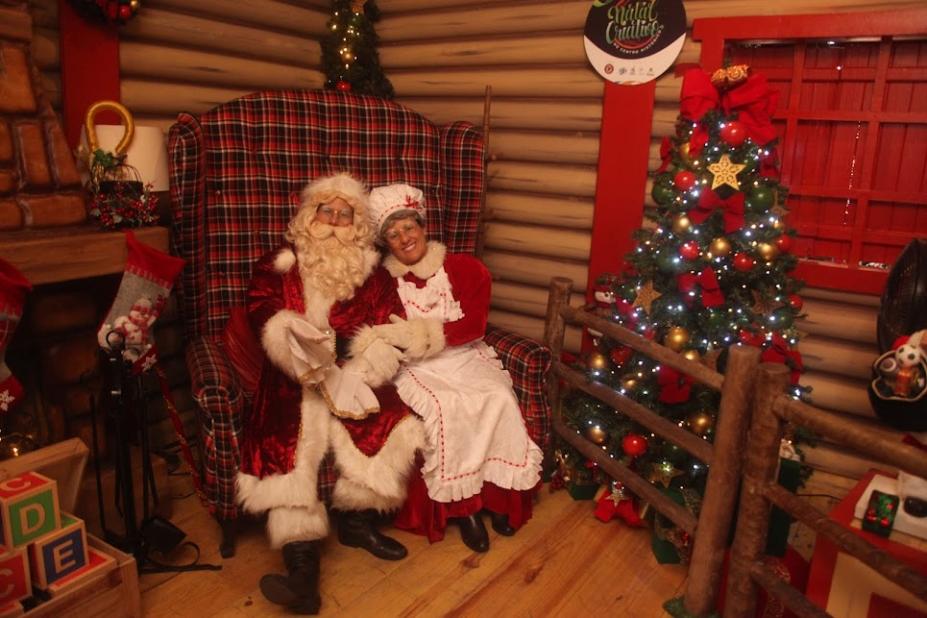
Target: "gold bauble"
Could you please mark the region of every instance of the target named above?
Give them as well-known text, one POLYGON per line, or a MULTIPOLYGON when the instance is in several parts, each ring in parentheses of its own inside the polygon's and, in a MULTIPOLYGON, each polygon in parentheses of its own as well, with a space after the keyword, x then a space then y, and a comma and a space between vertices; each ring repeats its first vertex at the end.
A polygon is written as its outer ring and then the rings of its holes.
POLYGON ((19 433, 11 433, 0 436, 0 460, 8 459, 22 455, 25 453, 36 450, 38 446, 33 438, 27 435, 19 433))
POLYGON ((674 234, 681 235, 689 231, 691 227, 691 222, 686 214, 681 214, 675 218, 672 223, 672 230, 674 234))
POLYGON ((623 389, 628 392, 633 392, 636 388, 638 384, 638 379, 636 375, 632 374, 627 374, 622 376, 620 380, 620 384, 623 389))
POLYGON ((587 366, 591 369, 605 369, 608 365, 608 360, 605 354, 597 351, 589 353, 587 360, 587 366))
POLYGON ((689 349, 682 352, 683 357, 688 360, 696 362, 700 361, 701 356, 697 350, 693 349, 689 349))
POLYGON ((771 243, 762 242, 757 244, 756 249, 757 253, 763 260, 768 262, 773 260, 779 255, 779 250, 774 243, 771 243))
POLYGON ((687 419, 688 426, 693 433, 699 436, 703 436, 713 427, 713 418, 708 412, 702 411, 698 411, 689 415, 687 419))
POLYGON ((588 426, 585 432, 586 437, 596 445, 600 446, 606 443, 608 438, 607 432, 598 424, 595 424, 588 426))
POLYGON ((732 246, 729 240, 725 237, 719 237, 712 240, 709 246, 709 253, 714 257, 726 257, 732 252, 732 246))
POLYGON ((775 230, 781 230, 784 228, 784 224, 781 218, 776 218, 771 227, 775 230))
POLYGON ((664 345, 674 351, 679 352, 683 350, 689 342, 690 338, 690 334, 688 330, 683 327, 675 326, 670 329, 664 339, 664 345))
POLYGON ((139 0, 131 0, 130 2, 130 6, 133 11, 137 11, 139 9, 140 5, 140 4, 139 0))
POLYGON ((690 154, 690 145, 688 141, 679 146, 678 151, 683 162, 687 163, 691 163, 690 154))

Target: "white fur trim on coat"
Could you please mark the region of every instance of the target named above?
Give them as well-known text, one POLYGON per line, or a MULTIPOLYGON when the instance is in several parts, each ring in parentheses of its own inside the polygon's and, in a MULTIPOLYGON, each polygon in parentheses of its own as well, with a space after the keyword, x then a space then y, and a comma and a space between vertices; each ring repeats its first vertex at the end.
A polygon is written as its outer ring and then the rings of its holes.
MULTIPOLYGON (((326 521, 324 505, 319 502, 317 492, 317 481, 320 464, 328 449, 331 423, 331 416, 323 399, 312 388, 303 388, 302 394, 300 438, 296 448, 293 470, 287 473, 270 475, 263 478, 243 473, 237 475, 237 499, 244 511, 257 514, 283 507, 304 509, 313 519, 326 521)), ((314 529, 321 529, 318 524, 314 529)))
POLYGON ((383 265, 393 277, 401 277, 410 272, 421 279, 427 279, 434 275, 438 269, 443 266, 447 251, 446 246, 439 242, 435 241, 430 241, 426 244, 428 249, 424 257, 416 263, 411 265, 404 264, 391 254, 386 256, 383 261, 383 265))
POLYGON ((310 541, 325 538, 328 533, 328 520, 325 508, 321 506, 317 509, 311 510, 304 507, 279 507, 271 509, 268 513, 266 528, 268 538, 271 548, 276 549, 290 542, 303 541, 310 541))
POLYGON ((368 457, 356 447, 348 432, 336 418, 331 420, 332 449, 335 455, 335 464, 340 476, 339 485, 343 479, 349 481, 336 490, 332 506, 345 510, 372 508, 389 510, 401 504, 406 497, 408 476, 413 472, 416 451, 424 447, 424 432, 421 420, 409 415, 395 426, 384 444, 376 455, 368 457))
POLYGON ((274 271, 280 274, 285 274, 296 264, 296 256, 293 250, 289 248, 284 248, 279 251, 274 260, 274 271))

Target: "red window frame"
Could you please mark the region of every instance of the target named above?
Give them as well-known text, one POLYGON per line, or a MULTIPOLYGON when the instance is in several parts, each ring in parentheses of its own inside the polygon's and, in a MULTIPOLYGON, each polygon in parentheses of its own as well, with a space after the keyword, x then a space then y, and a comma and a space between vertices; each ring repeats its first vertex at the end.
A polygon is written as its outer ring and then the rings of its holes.
POLYGON ((899 78, 927 81, 927 68, 890 69, 892 42, 903 37, 927 38, 927 9, 892 12, 712 18, 694 20, 692 38, 702 41, 700 65, 708 71, 720 67, 731 45, 756 41, 788 41, 796 44, 790 75, 778 76, 791 82, 788 100, 780 100, 776 119, 784 122, 782 169, 786 176, 791 160, 790 140, 795 139, 800 121, 857 122, 865 126, 866 137, 862 142, 861 167, 854 187, 836 191, 832 188, 809 186, 791 187, 797 194, 819 198, 845 198, 853 203, 854 213, 852 225, 823 225, 805 226, 795 223, 801 238, 802 232, 849 243, 845 264, 807 260, 801 260, 795 274, 812 286, 870 294, 881 294, 887 275, 886 269, 859 266, 863 256, 863 238, 899 249, 913 236, 910 231, 868 230, 870 204, 874 201, 890 201, 927 206, 927 191, 899 192, 874 187, 874 174, 880 131, 885 124, 927 125, 927 113, 883 111, 888 80, 899 78), (810 40, 878 40, 878 54, 875 68, 865 70, 874 77, 872 94, 867 109, 855 111, 838 110, 816 111, 800 110, 799 102, 802 81, 813 70, 805 66, 805 42, 810 40))

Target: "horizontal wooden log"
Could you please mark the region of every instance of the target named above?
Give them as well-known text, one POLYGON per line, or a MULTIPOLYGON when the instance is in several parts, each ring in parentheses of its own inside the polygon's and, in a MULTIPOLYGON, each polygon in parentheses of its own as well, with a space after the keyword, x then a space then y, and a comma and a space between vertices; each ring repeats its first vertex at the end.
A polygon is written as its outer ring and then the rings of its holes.
POLYGON ((33 23, 35 27, 49 28, 58 30, 58 0, 29 0, 29 10, 32 16, 33 23))
POLYGON ((600 97, 603 91, 602 80, 589 65, 578 64, 574 66, 543 68, 530 67, 451 69, 444 70, 436 69, 395 72, 388 73, 398 97, 433 96, 477 96, 483 94, 487 85, 493 88, 493 96, 544 97, 600 97))
MULTIPOLYGON (((489 315, 489 323, 493 325, 538 341, 543 341, 544 323, 542 319, 502 310, 491 309, 489 315)), ((582 335, 581 329, 568 326, 565 333, 563 349, 568 352, 577 353, 581 347, 582 335)))
POLYGON ((170 47, 134 41, 124 41, 120 48, 120 71, 123 78, 155 78, 170 82, 183 81, 205 86, 220 86, 245 87, 253 90, 277 88, 319 88, 324 85, 325 75, 316 68, 320 62, 320 52, 317 48, 315 58, 307 58, 298 66, 266 61, 243 59, 222 54, 170 47))
MULTIPOLYGON (((548 288, 530 286, 505 282, 494 282, 492 288, 492 307, 498 309, 531 316, 543 318, 546 314, 548 298, 548 288)), ((570 304, 576 306, 584 304, 584 298, 581 294, 573 293, 570 298, 570 304)))
POLYGON ((863 381, 869 379, 871 364, 879 355, 874 346, 822 337, 817 335, 809 335, 801 339, 799 346, 804 365, 811 370, 822 371, 863 381))
MULTIPOLYGON (((294 36, 260 28, 217 21, 213 19, 165 10, 144 8, 143 19, 133 19, 120 29, 121 40, 142 40, 152 43, 160 43, 190 49, 199 49, 224 52, 256 60, 271 60, 297 65, 307 65, 317 54, 318 42, 306 36, 294 36)), ((243 3, 243 7, 252 5, 243 3)))
POLYGON ((807 315, 796 322, 796 327, 803 332, 862 343, 872 346, 876 345, 876 324, 877 318, 876 311, 871 307, 813 299, 806 297, 802 311, 807 315))
POLYGON ((121 83, 121 93, 122 103, 135 112, 152 115, 168 115, 180 112, 201 113, 221 104, 252 92, 250 88, 222 88, 134 79, 124 79, 121 83))
MULTIPOLYGON (((535 100, 499 98, 495 92, 491 104, 491 125, 494 129, 538 129, 588 131, 598 131, 601 125, 601 90, 592 98, 567 100, 557 99, 535 100)), ((445 97, 409 97, 400 92, 398 102, 417 111, 439 125, 459 120, 465 120, 477 125, 482 125, 484 97, 475 98, 445 97)))
POLYGON ((850 305, 858 305, 877 309, 881 306, 881 302, 878 296, 860 294, 815 288, 803 288, 800 293, 805 299, 814 299, 850 305))
POLYGON ((597 132, 554 133, 550 132, 528 132, 501 129, 491 131, 490 160, 531 161, 558 163, 571 163, 593 165, 597 164, 599 143, 599 136, 597 132))
POLYGON ((596 168, 592 166, 564 165, 495 161, 488 165, 489 188, 493 190, 506 190, 590 198, 595 196, 596 168))
POLYGON ((144 0, 142 16, 148 17, 148 9, 160 9, 184 12, 194 11, 199 15, 211 17, 219 21, 231 21, 244 24, 295 33, 316 39, 326 32, 326 25, 329 18, 329 10, 313 6, 300 6, 299 4, 274 0, 263 0, 258 3, 241 2, 240 0, 198 0, 194 6, 184 0, 144 0))
POLYGON ((534 3, 529 6, 517 4, 504 4, 499 6, 476 4, 464 8, 438 11, 419 10, 392 16, 386 13, 383 20, 377 24, 377 34, 384 43, 399 41, 430 39, 441 39, 452 40, 459 37, 516 34, 535 34, 545 32, 571 30, 582 31, 590 5, 584 0, 562 0, 555 2, 534 3))
POLYGON ((57 30, 41 27, 33 29, 33 35, 31 49, 32 57, 35 64, 41 71, 57 71, 60 65, 59 44, 59 34, 57 30))
POLYGON ((860 479, 871 469, 876 468, 892 474, 897 473, 897 468, 859 455, 842 447, 836 447, 825 445, 816 446, 804 445, 800 447, 804 457, 804 464, 814 469, 823 471, 840 476, 856 479, 860 479))
MULTIPOLYGON (((587 230, 591 230, 594 207, 594 203, 588 199, 573 198, 568 196, 554 196, 493 190, 487 192, 486 210, 484 214, 484 220, 489 221, 499 220, 513 222, 529 221, 536 224, 587 230)), ((497 133, 493 133, 492 140, 494 144, 497 133)))
POLYGON ((498 222, 486 226, 484 242, 486 248, 490 249, 547 256, 563 259, 588 260, 591 235, 587 232, 536 226, 531 226, 498 222))
POLYGON ((809 371, 801 376, 800 383, 811 388, 810 401, 813 405, 825 409, 848 414, 858 417, 875 417, 870 404, 866 389, 868 381, 858 380, 823 372, 809 371))
POLYGON ((17 7, 5 7, 0 4, 0 38, 5 39, 11 39, 25 43, 29 43, 33 36, 33 23, 30 13, 17 7))
POLYGON ((176 121, 177 113, 166 115, 155 115, 139 113, 134 115, 135 119, 137 125, 151 126, 155 126, 161 129, 166 135, 170 128, 176 121))
POLYGON ((585 290, 588 266, 584 263, 568 262, 541 257, 528 256, 490 250, 486 250, 481 257, 495 279, 528 285, 543 286, 549 285, 551 277, 560 276, 572 279, 574 290, 581 292, 585 290))

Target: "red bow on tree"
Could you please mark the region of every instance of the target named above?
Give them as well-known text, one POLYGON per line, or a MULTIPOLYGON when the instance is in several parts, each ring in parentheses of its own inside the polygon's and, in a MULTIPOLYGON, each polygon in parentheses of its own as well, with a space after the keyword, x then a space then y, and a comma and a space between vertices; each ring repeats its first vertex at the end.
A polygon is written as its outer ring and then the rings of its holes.
POLYGON ((666 136, 664 136, 661 142, 660 150, 661 164, 657 171, 658 174, 666 171, 671 163, 671 157, 670 157, 672 146, 670 139, 666 136))
POLYGON ((718 91, 711 82, 709 75, 700 69, 694 68, 687 71, 684 76, 681 92, 680 113, 686 119, 697 122, 709 111, 716 108, 719 104, 720 98, 718 91))
POLYGON ((731 233, 743 227, 745 222, 744 214, 745 200, 743 192, 737 192, 727 198, 721 199, 714 190, 705 189, 700 195, 696 208, 691 209, 687 214, 690 220, 697 224, 703 223, 711 214, 715 208, 722 208, 724 212, 724 225, 725 233, 731 233))
POLYGON ((660 387, 658 399, 661 403, 672 404, 682 403, 689 400, 693 381, 690 377, 666 365, 661 365, 658 374, 658 383, 660 387))
POLYGON ((691 307, 696 297, 689 294, 698 283, 701 290, 701 300, 703 307, 708 308, 722 306, 725 300, 714 271, 710 267, 706 267, 699 273, 682 273, 677 276, 677 284, 686 305, 691 307))
POLYGON ((709 141, 709 135, 706 129, 700 124, 695 127, 689 141, 689 149, 688 153, 690 158, 701 156, 700 155, 702 151, 709 141))
POLYGON ((769 155, 760 155, 759 174, 762 178, 777 180, 780 178, 780 174, 778 156, 776 149, 773 148, 768 151, 769 155))
POLYGON ((803 368, 803 362, 799 351, 791 348, 788 343, 782 335, 777 333, 773 335, 770 345, 761 353, 761 362, 783 363, 790 368, 790 382, 793 384, 798 384, 803 368))
POLYGON ((772 116, 778 101, 778 91, 770 88, 764 75, 756 74, 751 74, 744 83, 727 91, 722 96, 722 106, 726 114, 737 112, 739 121, 745 126, 748 136, 757 144, 762 146, 775 139, 776 133, 772 123, 772 116))

